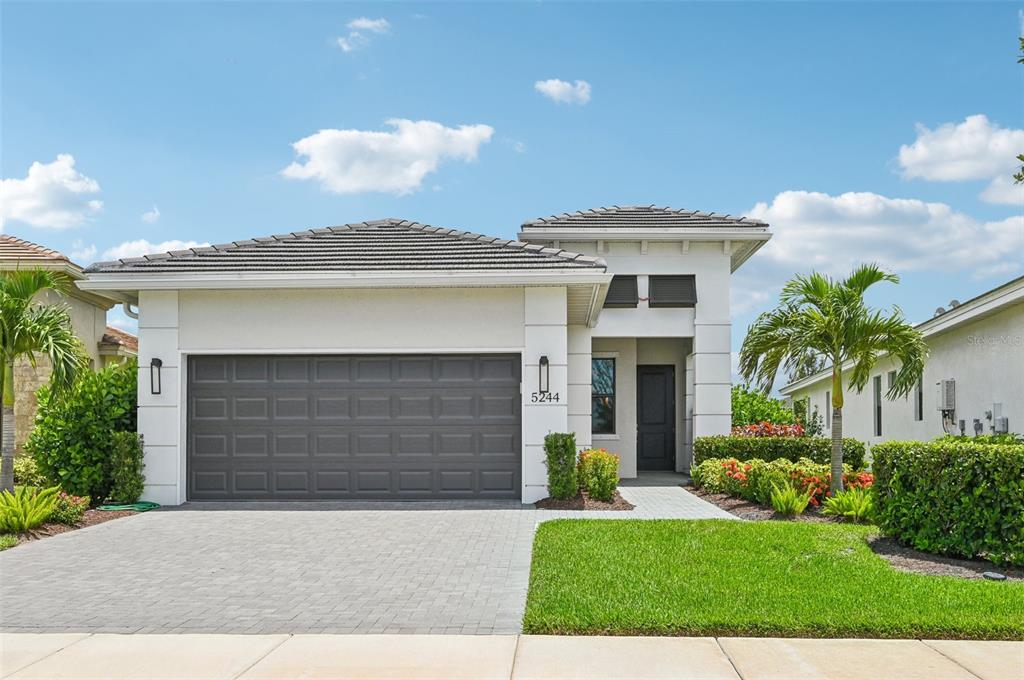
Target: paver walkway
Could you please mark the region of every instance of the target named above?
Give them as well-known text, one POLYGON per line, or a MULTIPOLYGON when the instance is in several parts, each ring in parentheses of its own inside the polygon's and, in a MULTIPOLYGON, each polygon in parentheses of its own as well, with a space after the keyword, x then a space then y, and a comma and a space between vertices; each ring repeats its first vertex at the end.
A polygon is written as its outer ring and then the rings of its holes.
POLYGON ((732 517, 677 486, 630 486, 622 489, 623 496, 638 506, 636 511, 595 513, 539 511, 513 503, 443 503, 204 504, 201 510, 166 510, 118 520, 34 542, 0 553, 0 630, 15 632, 194 633, 519 633, 525 604, 533 536, 538 522, 558 517, 659 518, 690 519, 732 517))
POLYGON ((1024 642, 714 638, 486 636, 183 635, 64 635, 4 634, 0 636, 0 676, 5 678, 61 680, 92 678, 138 680, 292 680, 296 678, 473 679, 517 680, 557 678, 628 678, 635 679, 700 678, 708 680, 791 680, 795 678, 889 680, 1002 680, 1024 677, 1024 642))

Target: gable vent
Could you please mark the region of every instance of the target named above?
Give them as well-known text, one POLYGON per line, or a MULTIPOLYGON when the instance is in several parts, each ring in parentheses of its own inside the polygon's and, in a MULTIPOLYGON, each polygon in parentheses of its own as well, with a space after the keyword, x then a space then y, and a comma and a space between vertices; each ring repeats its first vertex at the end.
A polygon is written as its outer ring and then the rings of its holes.
POLYGON ((694 275, 681 275, 655 276, 651 275, 650 280, 649 307, 694 307, 697 301, 694 275))
POLYGON ((608 292, 605 300, 604 307, 609 308, 634 308, 638 306, 639 298, 638 293, 637 276, 633 275, 614 275, 610 284, 608 292))

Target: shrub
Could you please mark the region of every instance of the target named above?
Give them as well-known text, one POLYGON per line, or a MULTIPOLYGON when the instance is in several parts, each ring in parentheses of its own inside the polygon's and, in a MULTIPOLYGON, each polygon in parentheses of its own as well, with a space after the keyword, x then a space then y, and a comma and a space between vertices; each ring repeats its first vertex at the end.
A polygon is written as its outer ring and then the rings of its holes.
POLYGON ((143 457, 143 448, 141 436, 133 432, 113 432, 112 437, 111 459, 112 479, 112 484, 109 496, 110 501, 120 503, 134 503, 139 500, 144 490, 143 457))
POLYGON ((573 498, 577 495, 579 487, 577 471, 577 459, 575 439, 574 434, 558 433, 552 433, 545 436, 544 445, 548 475, 548 487, 549 493, 552 498, 564 500, 573 498))
POLYGON ((748 481, 743 498, 767 505, 770 504, 773 487, 788 484, 794 464, 784 459, 778 459, 774 461, 765 461, 758 459, 748 461, 749 468, 747 472, 748 481))
MULTIPOLYGON (((711 436, 696 438, 694 442, 694 463, 698 464, 709 458, 735 458, 741 461, 757 458, 768 461, 783 459, 796 462, 805 457, 817 463, 829 463, 831 459, 831 441, 825 438, 809 437, 745 437, 711 436)), ((844 463, 850 465, 852 469, 860 469, 864 467, 865 449, 863 442, 853 439, 843 439, 844 463)))
POLYGON ((774 510, 782 515, 791 516, 798 515, 804 512, 810 500, 810 496, 803 492, 788 484, 781 485, 774 485, 769 499, 774 510))
POLYGON ((724 492, 723 472, 722 460, 715 458, 707 459, 691 468, 691 480, 696 487, 701 488, 713 493, 720 493, 724 492))
POLYGON ((47 521, 62 523, 68 525, 77 525, 82 519, 89 506, 91 500, 87 497, 82 497, 70 495, 62 491, 56 496, 54 508, 47 521))
POLYGON ((743 385, 735 385, 731 390, 732 426, 743 426, 765 422, 780 424, 794 424, 796 421, 794 412, 781 400, 772 398, 757 390, 752 390, 743 385))
POLYGON ((16 535, 10 534, 0 534, 0 551, 5 550, 11 548, 15 546, 19 543, 19 539, 16 535))
POLYGON ((68 393, 55 396, 46 385, 38 391, 38 408, 35 427, 26 444, 26 448, 35 459, 42 473, 68 493, 100 499, 106 499, 113 485, 113 432, 136 430, 136 368, 133 362, 125 365, 112 365, 98 372, 86 371, 68 393))
POLYGON ((935 442, 886 442, 873 447, 878 524, 888 533, 920 550, 967 557, 982 557, 999 563, 1024 564, 1024 445, 989 445, 953 440, 943 440, 935 442))
POLYGON ((586 489, 589 496, 594 499, 609 502, 613 501, 615 491, 618 485, 619 456, 610 453, 603 449, 590 449, 580 453, 579 462, 580 483, 586 489))
POLYGON ((46 485, 48 480, 41 472, 37 463, 30 455, 21 455, 14 458, 14 482, 16 486, 24 486, 41 487, 46 485))
MULTIPOLYGON (((806 496, 810 504, 817 506, 827 497, 831 479, 830 465, 817 463, 805 458, 793 463, 784 459, 769 461, 758 459, 743 461, 732 459, 707 459, 693 468, 691 474, 694 484, 711 492, 725 493, 764 504, 770 504, 772 491, 775 486, 792 486, 806 496)), ((848 488, 863 489, 870 487, 875 477, 867 471, 853 472, 849 465, 844 465, 844 483, 848 488)))
POLYGON ((971 436, 946 434, 935 440, 938 441, 965 442, 979 444, 1024 444, 1024 436, 1013 433, 997 434, 971 436))
POLYGON ((0 532, 20 533, 30 531, 48 520, 54 509, 59 488, 55 487, 41 490, 31 487, 21 486, 13 494, 6 490, 0 493, 0 532))
POLYGON ((756 424, 734 427, 730 430, 733 437, 802 437, 805 433, 804 429, 800 424, 784 425, 778 425, 767 422, 763 422, 756 424))
POLYGON ((853 520, 855 522, 872 521, 875 508, 873 494, 868 488, 859 488, 853 487, 826 499, 822 510, 823 514, 842 517, 853 520))

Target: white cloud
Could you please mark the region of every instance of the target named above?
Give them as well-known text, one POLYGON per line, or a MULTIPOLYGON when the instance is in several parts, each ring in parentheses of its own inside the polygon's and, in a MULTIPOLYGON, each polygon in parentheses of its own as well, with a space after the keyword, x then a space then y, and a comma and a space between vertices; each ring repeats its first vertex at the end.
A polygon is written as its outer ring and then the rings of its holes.
POLYGON ((832 275, 842 275, 861 262, 876 262, 885 268, 900 274, 910 271, 970 271, 977 276, 988 276, 1024 267, 1024 215, 996 221, 983 221, 953 209, 945 203, 930 203, 914 199, 896 199, 869 192, 851 192, 836 196, 808 191, 787 191, 777 195, 771 203, 758 203, 747 215, 771 223, 773 237, 738 273, 734 296, 734 312, 741 313, 768 301, 794 273, 806 273, 815 270, 832 275))
POLYGON ((981 195, 981 199, 988 202, 1016 204, 1020 202, 1019 198, 1010 198, 1014 193, 1005 181, 1017 166, 1016 156, 1024 151, 1024 129, 1003 128, 992 122, 983 114, 968 116, 962 123, 947 123, 932 129, 922 125, 917 125, 917 138, 912 144, 900 146, 899 161, 904 178, 920 178, 932 181, 954 181, 991 180, 991 184, 981 195))
POLYGON ((157 222, 160 218, 161 214, 157 206, 154 204, 152 209, 143 213, 140 217, 144 222, 151 224, 157 222))
POLYGON ((487 125, 462 125, 454 129, 436 122, 423 120, 392 119, 385 122, 395 130, 386 132, 376 131, 325 129, 292 144, 297 155, 305 158, 291 164, 282 170, 284 177, 318 180, 324 189, 335 193, 386 192, 402 195, 419 189, 426 175, 435 172, 442 159, 475 161, 480 147, 491 139, 494 129, 487 125))
POLYGON ((152 243, 144 239, 127 241, 104 251, 103 256, 104 260, 112 260, 135 257, 146 255, 206 246, 210 244, 193 241, 170 240, 157 243, 152 243))
POLYGON ((367 46, 373 41, 371 35, 381 35, 389 32, 391 27, 389 22, 383 18, 372 19, 365 17, 359 17, 349 22, 346 26, 349 30, 348 35, 337 37, 336 42, 343 52, 350 53, 367 46))
POLYGON ((76 239, 72 244, 73 249, 70 254, 70 258, 74 261, 81 263, 91 263, 95 259, 97 252, 96 246, 91 244, 87 245, 80 239, 76 239))
POLYGON ((1024 208, 1024 184, 1016 184, 1011 176, 1007 175, 1002 175, 996 177, 980 195, 981 200, 989 203, 998 204, 1012 205, 1024 208))
POLYGON ((8 220, 15 220, 35 227, 65 229, 79 226, 102 208, 102 201, 91 198, 100 192, 100 186, 96 181, 75 170, 75 159, 69 154, 61 154, 51 163, 33 162, 25 179, 0 179, 0 230, 8 220))
POLYGON ((558 103, 578 104, 583 105, 588 103, 591 98, 591 86, 587 81, 577 80, 573 83, 557 79, 550 79, 535 82, 534 87, 539 93, 558 103))

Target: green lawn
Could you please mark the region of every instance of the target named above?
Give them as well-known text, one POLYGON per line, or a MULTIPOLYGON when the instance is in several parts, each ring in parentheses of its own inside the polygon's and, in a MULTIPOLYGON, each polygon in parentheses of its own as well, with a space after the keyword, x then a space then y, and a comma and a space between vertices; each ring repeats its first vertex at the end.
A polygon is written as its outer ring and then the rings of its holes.
POLYGON ((792 637, 858 637, 1019 639, 1024 631, 1024 584, 929 576, 899 572, 872 552, 864 539, 875 529, 855 525, 732 521, 559 520, 543 523, 536 534, 524 626, 527 633, 570 634, 737 635, 792 637))

